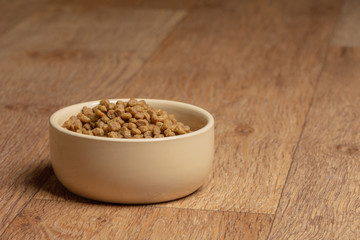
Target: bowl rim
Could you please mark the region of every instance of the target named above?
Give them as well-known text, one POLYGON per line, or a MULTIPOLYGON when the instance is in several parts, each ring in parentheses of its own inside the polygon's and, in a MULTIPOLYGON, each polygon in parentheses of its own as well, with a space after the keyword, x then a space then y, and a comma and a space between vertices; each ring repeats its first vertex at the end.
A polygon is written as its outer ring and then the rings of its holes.
MULTIPOLYGON (((188 108, 193 111, 199 113, 203 115, 207 122, 203 127, 190 133, 168 137, 160 138, 144 138, 140 139, 134 138, 113 138, 97 136, 93 136, 75 132, 69 130, 64 128, 59 124, 57 123, 57 119, 61 116, 62 112, 70 108, 77 107, 89 106, 99 104, 100 100, 89 101, 75 104, 69 105, 58 110, 51 115, 49 121, 50 125, 58 131, 62 132, 62 133, 76 137, 81 138, 97 141, 114 142, 132 142, 130 143, 139 142, 153 142, 172 141, 178 139, 189 138, 194 136, 199 135, 207 131, 214 126, 214 118, 209 112, 204 109, 194 105, 182 102, 170 100, 159 99, 139 98, 134 98, 137 100, 144 100, 148 104, 155 103, 153 102, 167 103, 176 106, 180 106, 188 108)), ((131 98, 117 98, 113 99, 109 99, 110 102, 115 102, 119 100, 123 101, 127 101, 131 98)))

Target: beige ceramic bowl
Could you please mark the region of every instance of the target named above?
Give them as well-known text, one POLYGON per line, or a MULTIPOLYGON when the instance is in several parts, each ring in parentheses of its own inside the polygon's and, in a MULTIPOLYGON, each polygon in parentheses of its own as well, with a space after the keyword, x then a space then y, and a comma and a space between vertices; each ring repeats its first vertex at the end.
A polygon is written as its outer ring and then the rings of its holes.
MULTIPOLYGON (((51 162, 56 176, 63 185, 72 192, 84 197, 101 201, 117 203, 152 203, 173 200, 188 195, 200 187, 207 178, 211 170, 214 152, 214 120, 210 113, 196 106, 174 101, 143 99, 154 108, 159 108, 174 114, 177 120, 189 125, 194 132, 172 137, 152 139, 117 139, 92 136, 76 133, 60 127, 71 115, 75 115, 80 112, 83 106, 93 107, 100 101, 86 102, 66 107, 54 113, 50 119, 50 138, 51 162)), ((111 103, 120 100, 126 101, 129 99, 112 99, 111 103)))

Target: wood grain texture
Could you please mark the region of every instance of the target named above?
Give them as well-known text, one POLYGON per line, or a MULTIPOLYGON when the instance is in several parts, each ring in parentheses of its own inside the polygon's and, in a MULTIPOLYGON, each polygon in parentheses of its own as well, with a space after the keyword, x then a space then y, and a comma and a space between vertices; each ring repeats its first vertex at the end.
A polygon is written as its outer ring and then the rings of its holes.
POLYGON ((270 239, 341 239, 354 240, 360 238, 360 114, 360 97, 359 93, 360 85, 360 50, 349 48, 332 48, 330 52, 326 66, 315 95, 314 103, 309 114, 304 132, 292 165, 276 216, 271 234, 270 239))
POLYGON ((43 167, 48 161, 48 132, 47 127, 43 128, 44 117, 39 117, 36 113, 32 114, 25 114, 11 108, 10 105, 6 105, 2 110, 3 117, 0 118, 0 124, 2 127, 0 131, 0 223, 0 236, 13 219, 31 199, 39 189, 39 185, 41 186, 49 176, 48 172, 38 172, 37 170, 43 167))
POLYGON ((360 46, 360 33, 359 29, 360 23, 360 1, 354 0, 345 0, 337 26, 332 43, 332 45, 339 46, 347 46, 351 47, 360 46))
POLYGON ((18 0, 14 1, 4 0, 0 0, 0 36, 4 34, 29 17, 49 0, 18 0))
POLYGON ((175 209, 159 208, 151 206, 135 206, 99 205, 94 206, 93 204, 73 202, 63 202, 40 200, 34 200, 22 211, 2 237, 2 239, 119 239, 266 239, 272 219, 271 215, 254 214, 227 212, 202 211, 185 209, 175 209))
MULTIPOLYGON (((42 107, 53 105, 61 106, 72 103, 108 97, 112 97, 113 89, 118 89, 136 73, 170 31, 186 15, 185 11, 133 9, 114 9, 107 7, 101 7, 94 9, 85 9, 71 5, 57 6, 49 5, 22 24, 9 34, 0 39, 0 79, 2 86, 1 92, 6 93, 0 95, 0 103, 5 103, 11 99, 17 102, 25 102, 33 106, 42 107)), ((58 108, 54 107, 53 111, 58 108)))
POLYGON ((121 89, 115 89, 114 94, 118 96, 134 96, 148 98, 164 98, 187 102, 206 108, 216 117, 216 156, 212 175, 207 183, 193 195, 175 202, 164 204, 164 206, 185 208, 240 211, 260 213, 274 213, 276 209, 292 158, 293 152, 298 140, 310 102, 315 84, 320 72, 338 11, 339 2, 335 1, 317 4, 312 1, 302 1, 293 6, 284 2, 254 1, 234 10, 195 9, 188 16, 164 42, 162 46, 135 77, 121 89))

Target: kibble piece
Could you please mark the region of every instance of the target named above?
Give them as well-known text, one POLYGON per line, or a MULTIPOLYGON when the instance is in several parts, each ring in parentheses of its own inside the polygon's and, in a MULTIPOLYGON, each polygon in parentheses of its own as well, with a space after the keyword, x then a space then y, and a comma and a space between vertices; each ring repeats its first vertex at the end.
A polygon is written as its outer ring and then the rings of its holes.
POLYGON ((98 110, 99 110, 103 112, 107 112, 107 107, 104 105, 99 105, 97 106, 98 110))
POLYGON ((123 121, 120 117, 116 117, 112 120, 119 122, 121 125, 125 123, 124 120, 123 121))
POLYGON ((143 119, 144 117, 144 113, 140 112, 138 112, 133 116, 137 119, 143 119))
POLYGON ((154 126, 153 131, 152 129, 153 135, 157 135, 161 134, 161 131, 159 127, 158 126, 154 126))
POLYGON ((123 136, 117 132, 111 131, 112 132, 108 132, 107 135, 108 137, 115 138, 122 138, 123 136))
POLYGON ((148 126, 149 125, 148 121, 147 121, 143 119, 138 119, 140 120, 137 120, 136 124, 138 127, 143 126, 148 126))
POLYGON ((161 128, 164 132, 166 129, 170 129, 172 127, 172 123, 170 119, 165 119, 161 127, 161 128))
POLYGON ((81 130, 82 128, 82 122, 78 119, 75 117, 74 126, 75 130, 81 130))
POLYGON ((101 120, 106 123, 111 119, 105 115, 102 117, 101 116, 101 120))
POLYGON ((114 103, 109 103, 107 107, 109 111, 110 110, 114 110, 116 106, 116 104, 114 103))
POLYGON ((95 112, 97 116, 102 117, 106 114, 105 113, 98 109, 96 109, 96 112, 95 112))
POLYGON ((144 137, 152 137, 152 132, 151 131, 147 131, 143 133, 144 137))
POLYGON ((127 126, 129 130, 130 130, 137 127, 136 124, 132 123, 128 123, 128 125, 127 126))
POLYGON ((171 136, 175 136, 176 134, 172 131, 170 129, 166 129, 164 132, 164 135, 168 137, 171 136))
POLYGON ((138 129, 143 133, 149 131, 149 130, 148 126, 139 126, 138 129))
POLYGON ((85 123, 89 123, 91 120, 91 119, 82 113, 80 113, 76 116, 80 119, 81 122, 85 123))
POLYGON ((182 126, 177 125, 175 128, 175 133, 177 133, 179 135, 185 134, 186 132, 182 126))
POLYGON ((136 124, 137 123, 137 119, 133 118, 130 118, 129 121, 131 123, 135 123, 136 124))
POLYGON ((111 119, 115 118, 116 117, 118 116, 115 114, 115 110, 110 110, 107 112, 107 116, 111 119))
POLYGON ((149 113, 145 112, 144 114, 144 118, 148 121, 150 121, 151 118, 150 117, 149 113))
POLYGON ((132 107, 133 106, 135 106, 138 102, 136 99, 132 98, 128 101, 128 103, 127 104, 132 107))
POLYGON ((100 101, 100 105, 106 106, 106 108, 109 104, 110 103, 108 99, 104 99, 100 101))
POLYGON ((138 111, 134 108, 136 107, 129 107, 128 109, 128 113, 129 111, 133 117, 134 117, 137 112, 138 111))
POLYGON ((104 130, 101 128, 96 128, 92 130, 93 134, 96 136, 104 136, 104 130))
POLYGON ((131 138, 131 134, 130 130, 125 127, 122 127, 119 131, 119 132, 123 137, 127 138, 131 138))
POLYGON ((162 122, 157 122, 155 125, 161 129, 164 123, 162 122))
POLYGON ((141 133, 141 131, 140 130, 136 128, 132 128, 131 130, 131 134, 134 135, 140 135, 141 133))
POLYGON ((111 119, 108 123, 108 125, 111 131, 117 131, 121 129, 121 126, 119 122, 112 120, 111 119))
POLYGON ((131 113, 125 112, 126 113, 123 113, 119 116, 124 120, 128 120, 132 117, 131 113))
POLYGON ((90 124, 88 123, 87 123, 83 125, 83 128, 87 130, 91 130, 92 128, 90 124))

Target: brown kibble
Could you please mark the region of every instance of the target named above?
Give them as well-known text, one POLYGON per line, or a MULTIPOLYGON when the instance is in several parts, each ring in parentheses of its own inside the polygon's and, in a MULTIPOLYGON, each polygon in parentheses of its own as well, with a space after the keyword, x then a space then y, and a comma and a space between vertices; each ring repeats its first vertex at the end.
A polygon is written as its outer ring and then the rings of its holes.
POLYGON ((177 125, 175 128, 175 133, 177 133, 179 135, 185 134, 186 132, 182 126, 177 125))
POLYGON ((136 124, 137 123, 137 119, 133 118, 130 118, 129 121, 131 123, 135 123, 136 124))
POLYGON ((131 137, 131 133, 130 130, 125 127, 122 127, 119 131, 120 134, 126 138, 130 138, 131 137))
POLYGON ((133 116, 137 119, 143 119, 144 117, 144 113, 140 112, 138 112, 133 116))
POLYGON ((167 137, 171 136, 175 136, 176 134, 172 131, 170 129, 166 129, 164 132, 164 135, 167 137))
POLYGON ((115 112, 115 110, 110 110, 107 112, 107 116, 111 119, 116 118, 114 117, 118 117, 117 116, 115 112))
POLYGON ((128 112, 129 112, 133 115, 131 116, 135 116, 136 112, 137 114, 137 109, 136 111, 135 107, 132 107, 128 108, 128 112))
POLYGON ((100 101, 100 105, 106 106, 106 108, 109 104, 110 103, 108 99, 105 99, 100 101))
POLYGON ((87 123, 83 125, 83 128, 87 130, 91 130, 91 125, 88 123, 87 123))
POLYGON ((152 132, 151 131, 147 131, 143 133, 144 137, 148 137, 146 136, 152 137, 152 132))
POLYGON ((111 119, 105 115, 102 117, 101 116, 101 120, 106 123, 111 119))
POLYGON ((116 104, 114 103, 109 103, 107 107, 109 111, 110 110, 114 110, 116 106, 116 104))
POLYGON ((76 116, 80 119, 81 122, 85 123, 89 123, 91 120, 91 119, 82 113, 80 113, 76 116))
POLYGON ((138 127, 143 126, 148 126, 149 124, 149 122, 143 119, 138 119, 140 120, 137 120, 136 124, 138 127))
POLYGON ((127 105, 131 107, 136 105, 138 102, 136 99, 132 98, 130 98, 130 99, 127 104, 127 105))
POLYGON ((153 131, 152 129, 153 135, 159 135, 161 132, 160 128, 158 126, 154 126, 153 131))
POLYGON ((124 120, 128 120, 132 117, 131 113, 125 112, 127 113, 123 113, 119 116, 124 120))
POLYGON ((103 112, 107 112, 107 107, 104 105, 99 105, 97 106, 98 110, 99 110, 103 112))
POLYGON ((119 122, 120 125, 121 123, 121 125, 125 123, 124 120, 123 120, 119 117, 117 117, 112 120, 119 122))
POLYGON ((138 129, 143 133, 149 131, 149 128, 146 126, 139 126, 138 129))
POLYGON ((82 108, 82 113, 86 115, 86 116, 90 115, 94 113, 92 109, 85 106, 82 108))
POLYGON ((96 111, 96 115, 100 117, 102 117, 106 114, 105 113, 98 109, 96 111))
POLYGON ((108 132, 107 135, 108 137, 115 138, 122 138, 123 136, 117 132, 111 131, 112 132, 108 132))
POLYGON ((151 117, 150 117, 149 113, 145 112, 144 114, 144 118, 148 121, 150 121, 151 117))
POLYGON ((71 116, 68 120, 64 122, 63 127, 69 130, 83 134, 98 136, 104 136, 112 138, 159 138, 185 134, 186 133, 191 132, 190 127, 176 120, 174 114, 169 114, 165 111, 161 109, 154 109, 143 100, 138 101, 132 97, 128 102, 118 101, 115 103, 105 99, 100 101, 99 105, 92 108, 84 106, 81 111, 77 116, 71 116))
POLYGON ((104 130, 101 128, 96 128, 92 130, 93 134, 96 136, 104 136, 104 130))
POLYGON ((131 134, 133 135, 137 135, 141 134, 141 131, 140 130, 136 128, 132 128, 131 130, 131 134))
POLYGON ((111 131, 116 131, 120 130, 121 126, 119 122, 112 120, 111 119, 108 123, 108 125, 111 131))
POLYGON ((157 122, 155 125, 160 128, 162 128, 162 127, 164 123, 162 122, 157 122))
POLYGON ((127 128, 130 130, 137 127, 136 124, 132 123, 128 123, 127 128))

